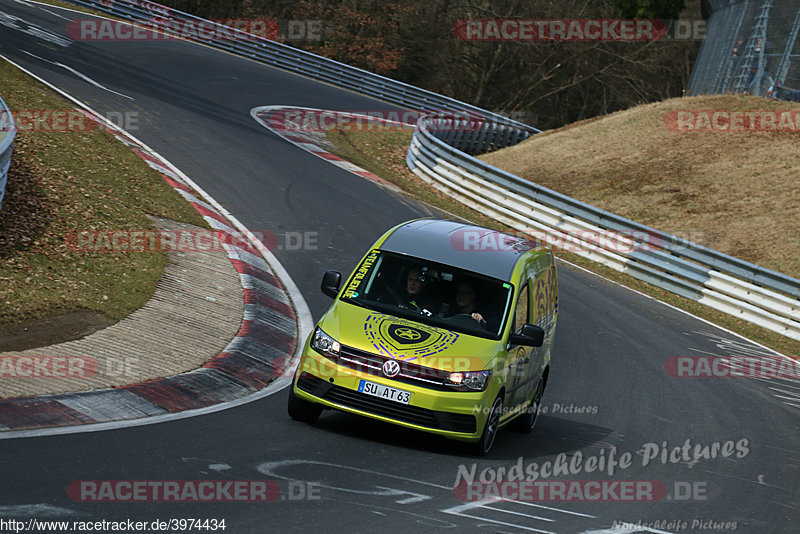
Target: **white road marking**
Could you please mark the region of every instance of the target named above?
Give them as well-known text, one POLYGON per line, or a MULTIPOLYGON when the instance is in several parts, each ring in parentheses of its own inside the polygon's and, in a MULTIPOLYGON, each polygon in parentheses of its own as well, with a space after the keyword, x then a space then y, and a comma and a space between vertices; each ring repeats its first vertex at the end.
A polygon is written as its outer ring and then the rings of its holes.
MULTIPOLYGON (((305 464, 309 464, 333 467, 374 475, 378 475, 386 477, 420 484, 453 492, 453 487, 429 482, 412 478, 375 471, 370 469, 366 469, 340 464, 313 460, 299 459, 290 459, 271 462, 265 462, 256 466, 256 470, 263 474, 276 477, 284 480, 297 481, 294 478, 280 475, 274 472, 273 469, 281 467, 305 464)), ((344 491, 350 491, 358 493, 370 493, 357 490, 350 490, 344 489, 344 491)))
POLYGON ((218 463, 214 464, 209 464, 208 468, 213 471, 220 472, 226 471, 232 469, 232 468, 229 464, 223 463, 218 463))
POLYGON ((511 502, 516 502, 512 501, 498 500, 500 501, 492 501, 481 508, 505 513, 529 518, 543 521, 548 522, 553 522, 556 520, 549 518, 528 514, 507 509, 490 506, 490 504, 494 503, 511 502))
MULTIPOLYGON (((798 393, 770 386, 769 389, 790 395, 790 397, 781 397, 776 395, 776 397, 785 398, 789 400, 800 400, 800 393, 798 393)), ((792 386, 787 386, 790 387, 792 386)))
MULTIPOLYGON (((574 268, 595 276, 607 282, 628 290, 645 298, 652 300, 687 316, 711 326, 763 349, 763 354, 778 355, 790 359, 789 357, 731 330, 691 313, 676 306, 672 305, 657 298, 639 291, 587 269, 581 266, 558 257, 558 261, 568 265, 574 268)), ((694 332, 702 335, 708 333, 698 332, 694 332)))
POLYGON ((750 344, 745 344, 739 341, 729 339, 714 333, 701 331, 693 331, 692 333, 706 337, 719 348, 731 356, 769 356, 777 354, 791 360, 793 360, 787 356, 779 353, 767 347, 729 331, 728 332, 742 338, 750 344))
POLYGON ((30 56, 65 69, 92 85, 109 92, 133 101, 134 98, 110 89, 102 85, 85 75, 65 64, 48 60, 22 49, 20 51, 30 56))
POLYGON ((382 486, 374 486, 387 491, 387 495, 397 496, 402 495, 410 495, 410 497, 405 498, 394 501, 399 504, 410 504, 420 502, 431 499, 432 497, 424 494, 420 494, 412 492, 400 490, 395 489, 382 486))
POLYGON ((532 503, 521 501, 513 501, 519 504, 540 508, 548 510, 581 517, 590 518, 596 518, 596 516, 591 515, 553 507, 532 503))
POLYGON ((47 9, 41 5, 37 5, 36 7, 37 7, 41 10, 46 12, 55 17, 65 20, 72 23, 72 19, 63 16, 59 14, 53 12, 48 9, 47 9))
POLYGON ((710 355, 713 356, 717 356, 717 354, 710 352, 694 348, 690 348, 687 350, 697 352, 710 355))
POLYGON ((626 534, 640 532, 648 532, 660 534, 673 534, 669 532, 650 528, 642 526, 637 526, 634 524, 626 524, 621 521, 622 525, 600 530, 585 531, 580 534, 626 534))
MULTIPOLYGON (((376 475, 393 479, 405 481, 446 490, 452 492, 454 488, 429 482, 391 474, 334 463, 302 459, 293 459, 270 462, 265 462, 257 465, 255 469, 261 474, 289 481, 299 480, 289 476, 281 475, 275 472, 278 468, 299 465, 318 465, 338 468, 368 474, 374 476, 376 475)), ((433 497, 424 494, 420 494, 409 491, 381 486, 375 486, 380 491, 370 490, 362 490, 326 485, 321 485, 326 488, 350 493, 378 496, 389 496, 389 497, 409 495, 412 497, 396 500, 397 503, 404 504, 426 500, 433 497)))
POLYGON ((51 32, 13 15, 0 11, 0 25, 5 26, 11 29, 19 31, 28 35, 42 39, 51 43, 65 48, 71 46, 73 41, 60 35, 51 32), (19 25, 21 22, 24 26, 19 25))
POLYGON ((471 502, 444 510, 441 510, 443 513, 490 523, 506 526, 543 534, 555 534, 554 532, 502 521, 487 518, 480 516, 471 515, 465 512, 472 510, 475 508, 483 508, 486 502, 471 502))

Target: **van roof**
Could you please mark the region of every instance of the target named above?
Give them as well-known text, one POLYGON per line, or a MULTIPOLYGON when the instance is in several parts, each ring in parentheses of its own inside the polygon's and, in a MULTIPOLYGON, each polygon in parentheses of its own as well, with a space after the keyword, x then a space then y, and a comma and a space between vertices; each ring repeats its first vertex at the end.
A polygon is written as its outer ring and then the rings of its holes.
POLYGON ((478 226, 440 219, 420 219, 405 224, 395 229, 385 240, 380 248, 387 251, 408 255, 468 270, 501 280, 510 281, 516 263, 525 253, 540 245, 533 241, 502 232, 478 226))

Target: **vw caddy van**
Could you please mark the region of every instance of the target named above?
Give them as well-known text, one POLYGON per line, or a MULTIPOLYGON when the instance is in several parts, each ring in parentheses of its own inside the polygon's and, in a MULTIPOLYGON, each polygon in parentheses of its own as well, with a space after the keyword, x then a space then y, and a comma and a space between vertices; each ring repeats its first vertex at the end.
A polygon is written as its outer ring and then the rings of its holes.
POLYGON ((294 419, 313 423, 325 408, 335 409, 470 443, 478 455, 489 452, 499 429, 511 423, 523 432, 530 432, 536 423, 539 405, 548 381, 558 308, 557 278, 553 254, 548 248, 510 234, 448 220, 420 219, 390 229, 370 248, 347 279, 334 270, 324 273, 321 290, 335 300, 306 342, 289 394, 288 413, 294 419))

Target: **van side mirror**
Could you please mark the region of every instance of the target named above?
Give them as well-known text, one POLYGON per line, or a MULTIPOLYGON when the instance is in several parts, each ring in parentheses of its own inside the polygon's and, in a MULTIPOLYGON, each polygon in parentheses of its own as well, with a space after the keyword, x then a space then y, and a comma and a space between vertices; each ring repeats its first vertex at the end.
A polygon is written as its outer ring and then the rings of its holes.
POLYGON ((325 271, 321 284, 321 291, 326 295, 335 299, 339 291, 342 276, 340 272, 336 271, 325 271))
POLYGON ((509 338, 509 345, 519 345, 535 347, 539 347, 543 345, 545 332, 542 328, 533 324, 527 323, 522 326, 519 333, 512 334, 509 338))

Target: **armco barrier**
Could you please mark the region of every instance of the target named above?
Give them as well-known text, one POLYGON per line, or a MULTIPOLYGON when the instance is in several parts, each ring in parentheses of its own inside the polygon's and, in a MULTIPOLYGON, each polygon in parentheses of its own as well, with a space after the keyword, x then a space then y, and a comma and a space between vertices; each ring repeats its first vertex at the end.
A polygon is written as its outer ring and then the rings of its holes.
POLYGON ((513 137, 521 140, 540 131, 535 128, 468 104, 320 56, 204 19, 146 0, 66 0, 72 3, 110 14, 122 20, 145 23, 145 27, 154 27, 165 33, 185 38, 256 60, 266 64, 377 98, 407 108, 420 111, 441 111, 486 118, 503 125, 510 131, 517 131, 513 137), (221 31, 174 31, 181 28, 199 27, 206 29, 215 28, 221 31), (231 34, 234 38, 214 39, 213 35, 231 34))
MULTIPOLYGON (((465 103, 244 32, 225 28, 244 39, 213 40, 201 38, 201 31, 193 40, 268 64, 411 109, 447 113, 445 117, 432 116, 420 120, 407 156, 407 164, 419 176, 441 190, 522 231, 538 230, 556 238, 579 244, 578 249, 582 255, 665 289, 800 341, 800 280, 743 261, 590 206, 495 168, 475 158, 474 154, 515 144, 540 131, 534 128, 465 103), (631 237, 631 251, 603 246, 601 235, 610 232, 631 237), (598 239, 587 238, 595 232, 598 239)), ((164 32, 184 36, 169 30, 171 22, 192 22, 218 28, 219 24, 146 0, 68 0, 129 21, 163 22, 164 32)))
MULTIPOLYGON (((800 341, 800 280, 752 264, 634 222, 583 203, 496 168, 470 155, 481 134, 466 125, 448 124, 454 119, 429 116, 419 120, 407 157, 407 164, 419 177, 443 192, 518 230, 559 243, 569 243, 569 249, 583 256, 665 289, 800 341), (608 240, 609 233, 617 238, 608 240)), ((483 124, 482 129, 492 130, 491 124, 483 124)), ((501 132, 504 125, 496 125, 501 132)))
POLYGON ((11 158, 13 151, 13 144, 16 134, 16 127, 12 116, 4 101, 0 97, 0 210, 2 210, 2 202, 4 198, 11 158))

